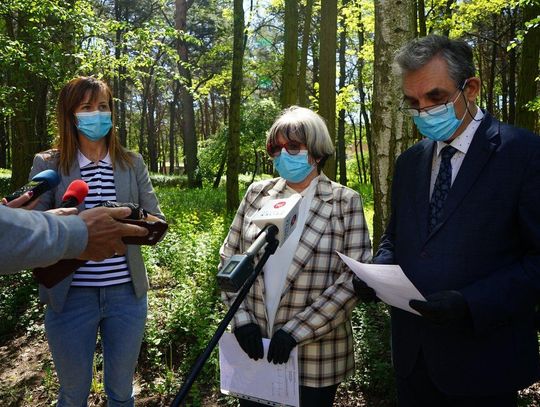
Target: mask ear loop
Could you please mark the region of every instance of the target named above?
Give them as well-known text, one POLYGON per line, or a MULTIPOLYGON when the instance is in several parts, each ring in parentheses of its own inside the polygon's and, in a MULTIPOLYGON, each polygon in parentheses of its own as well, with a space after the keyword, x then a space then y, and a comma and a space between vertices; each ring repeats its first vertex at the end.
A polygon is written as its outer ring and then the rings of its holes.
POLYGON ((464 94, 464 91, 467 85, 468 79, 466 79, 461 87, 461 93, 464 99, 466 106, 466 113, 464 114, 468 113, 472 120, 478 122, 482 121, 482 119, 475 119, 475 116, 473 116, 469 109, 469 103, 467 99, 464 94))

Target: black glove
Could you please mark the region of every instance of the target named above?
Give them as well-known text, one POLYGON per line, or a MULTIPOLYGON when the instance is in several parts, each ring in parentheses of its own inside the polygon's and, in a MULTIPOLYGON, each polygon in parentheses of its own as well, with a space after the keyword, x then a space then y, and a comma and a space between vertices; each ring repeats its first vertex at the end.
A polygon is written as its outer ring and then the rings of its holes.
POLYGON ((364 282, 355 275, 353 277, 353 287, 356 295, 361 302, 368 303, 375 303, 381 301, 376 295, 375 291, 364 282))
POLYGON ((282 364, 287 362, 289 358, 290 353, 297 344, 296 340, 289 334, 281 329, 279 329, 273 336, 270 343, 267 358, 268 362, 272 362, 275 364, 282 364))
POLYGON ((253 323, 248 324, 235 329, 234 334, 240 346, 244 351, 250 358, 255 360, 262 359, 264 355, 264 352, 261 333, 260 328, 257 324, 253 323))
POLYGON ((435 293, 426 297, 427 301, 413 300, 409 301, 410 306, 421 314, 425 318, 431 322, 438 325, 454 328, 472 328, 472 317, 467 303, 461 292, 450 290, 452 291, 443 291, 435 293))

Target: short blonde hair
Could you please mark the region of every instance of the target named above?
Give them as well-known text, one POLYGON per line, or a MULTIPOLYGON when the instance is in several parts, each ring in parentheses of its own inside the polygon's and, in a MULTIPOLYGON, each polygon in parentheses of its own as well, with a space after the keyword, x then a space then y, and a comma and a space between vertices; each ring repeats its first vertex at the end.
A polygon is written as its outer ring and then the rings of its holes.
POLYGON ((307 146, 308 154, 318 161, 319 171, 326 161, 334 152, 334 147, 324 119, 319 115, 313 111, 307 108, 296 106, 292 106, 283 110, 273 124, 268 132, 266 140, 266 144, 275 144, 279 133, 286 139, 297 141, 307 146))

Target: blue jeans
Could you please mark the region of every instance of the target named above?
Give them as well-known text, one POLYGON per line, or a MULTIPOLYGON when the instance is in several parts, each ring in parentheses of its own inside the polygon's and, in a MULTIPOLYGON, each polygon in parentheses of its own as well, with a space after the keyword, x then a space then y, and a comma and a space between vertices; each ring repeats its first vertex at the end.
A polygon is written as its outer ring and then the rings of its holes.
POLYGON ((57 407, 77 407, 86 406, 91 386, 93 369, 93 357, 96 346, 98 328, 101 336, 103 353, 104 375, 104 385, 109 407, 134 406, 132 381, 144 332, 147 310, 147 300, 146 295, 141 298, 136 297, 131 283, 105 287, 71 287, 64 308, 59 314, 49 307, 46 312, 45 321, 46 335, 60 384, 57 407))

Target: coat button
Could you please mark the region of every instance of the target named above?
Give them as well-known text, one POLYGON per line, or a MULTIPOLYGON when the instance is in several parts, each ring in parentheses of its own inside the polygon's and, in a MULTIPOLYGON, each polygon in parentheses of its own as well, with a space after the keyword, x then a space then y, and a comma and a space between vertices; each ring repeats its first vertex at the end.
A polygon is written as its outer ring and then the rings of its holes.
POLYGON ((420 257, 425 259, 426 258, 430 257, 429 256, 427 252, 426 251, 422 251, 420 254, 420 257))

